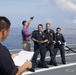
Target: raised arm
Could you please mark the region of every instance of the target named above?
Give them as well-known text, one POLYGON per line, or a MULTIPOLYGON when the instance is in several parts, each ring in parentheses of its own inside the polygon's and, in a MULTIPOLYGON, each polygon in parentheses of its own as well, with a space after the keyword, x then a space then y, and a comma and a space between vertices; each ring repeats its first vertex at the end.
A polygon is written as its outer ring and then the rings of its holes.
POLYGON ((28 26, 29 26, 31 22, 34 18, 34 16, 29 18, 31 19, 28 21, 26 22, 28 22, 28 26))

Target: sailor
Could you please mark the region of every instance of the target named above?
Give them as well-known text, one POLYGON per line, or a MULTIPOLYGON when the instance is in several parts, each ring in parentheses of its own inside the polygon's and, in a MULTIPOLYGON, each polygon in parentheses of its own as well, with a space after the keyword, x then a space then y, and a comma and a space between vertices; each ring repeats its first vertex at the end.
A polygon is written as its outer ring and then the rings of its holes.
POLYGON ((45 35, 46 34, 48 41, 47 47, 46 47, 48 52, 49 49, 50 55, 50 61, 49 65, 52 65, 57 66, 57 65, 53 51, 54 50, 55 38, 55 34, 53 30, 51 29, 50 28, 50 23, 46 23, 46 30, 44 30, 45 35))
POLYGON ((35 68, 37 65, 37 58, 40 53, 40 58, 41 56, 40 60, 40 64, 39 67, 44 68, 48 68, 48 67, 45 62, 45 57, 46 51, 45 46, 46 48, 46 43, 49 41, 46 39, 46 35, 44 33, 43 31, 42 33, 43 25, 41 24, 38 25, 38 30, 35 30, 32 35, 32 37, 31 37, 34 43, 34 55, 32 61, 33 66, 32 67, 30 70, 30 71, 35 72, 35 68))
POLYGON ((22 63, 24 64, 20 66, 16 66, 13 60, 14 57, 18 55, 19 54, 15 55, 17 54, 13 54, 11 55, 8 49, 6 49, 8 48, 3 45, 2 44, 3 41, 5 41, 9 34, 10 30, 11 23, 9 19, 8 18, 4 16, 0 16, 0 75, 21 75, 27 68, 31 68, 32 66, 32 62, 30 61, 26 61, 28 62, 22 63))
POLYGON ((34 17, 30 17, 30 20, 28 21, 25 20, 23 21, 22 22, 23 27, 21 33, 22 33, 23 43, 23 50, 28 51, 30 51, 31 50, 30 45, 30 37, 32 34, 33 33, 29 33, 28 28, 30 24, 34 17))
POLYGON ((56 30, 56 35, 55 33, 56 37, 56 42, 54 46, 55 50, 54 48, 55 57, 56 55, 58 50, 60 50, 61 57, 63 65, 64 64, 66 64, 65 55, 64 44, 66 47, 66 42, 63 35, 59 32, 61 32, 61 28, 59 26, 56 30))

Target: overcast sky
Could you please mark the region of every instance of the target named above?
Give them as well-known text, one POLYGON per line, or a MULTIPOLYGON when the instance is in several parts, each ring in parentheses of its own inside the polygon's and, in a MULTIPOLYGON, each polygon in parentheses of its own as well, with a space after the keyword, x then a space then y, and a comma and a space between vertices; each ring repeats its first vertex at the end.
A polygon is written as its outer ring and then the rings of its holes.
POLYGON ((0 0, 0 14, 1 16, 5 16, 9 18, 12 24, 12 27, 22 27, 22 23, 20 23, 24 20, 30 20, 28 19, 32 16, 34 16, 34 20, 32 22, 30 26, 32 27, 36 26, 35 27, 40 23, 44 25, 44 27, 46 22, 50 22, 53 28, 54 27, 59 27, 70 28, 68 27, 72 28, 76 28, 76 0, 0 0))

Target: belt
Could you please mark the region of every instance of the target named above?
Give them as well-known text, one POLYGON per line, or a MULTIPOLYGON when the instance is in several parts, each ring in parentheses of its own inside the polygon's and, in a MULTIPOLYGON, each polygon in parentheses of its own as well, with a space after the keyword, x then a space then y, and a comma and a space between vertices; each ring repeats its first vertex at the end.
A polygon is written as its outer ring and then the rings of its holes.
POLYGON ((25 41, 31 41, 29 40, 22 40, 25 41))

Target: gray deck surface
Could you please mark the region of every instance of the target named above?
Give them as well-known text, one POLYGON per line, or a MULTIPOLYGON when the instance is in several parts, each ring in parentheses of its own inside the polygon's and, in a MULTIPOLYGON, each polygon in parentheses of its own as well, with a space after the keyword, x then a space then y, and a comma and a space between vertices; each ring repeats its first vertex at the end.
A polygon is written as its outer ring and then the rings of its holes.
MULTIPOLYGON (((76 75, 76 54, 74 53, 69 53, 67 54, 66 52, 66 60, 67 64, 63 65, 61 61, 61 58, 58 54, 56 58, 58 65, 58 66, 47 65, 49 66, 49 68, 44 69, 46 68, 36 68, 36 72, 25 71, 22 75, 76 75)), ((50 59, 48 59, 50 58, 46 56, 46 62, 48 63, 50 59)))
MULTIPOLYGON (((66 60, 67 64, 63 65, 65 64, 62 64, 60 55, 59 51, 56 57, 56 60, 58 64, 58 66, 47 65, 49 66, 49 68, 44 69, 46 68, 36 68, 36 71, 34 72, 26 71, 21 75, 76 75, 76 53, 71 52, 71 50, 68 54, 67 51, 65 51, 66 56, 66 60)), ((50 61, 49 52, 47 52, 46 57, 46 62, 48 63, 50 61)), ((18 52, 17 50, 16 53, 18 52)), ((40 56, 37 57, 39 58, 40 56)), ((13 51, 13 53, 14 53, 14 52, 13 51)), ((39 60, 39 59, 38 59, 38 60, 39 60)))

